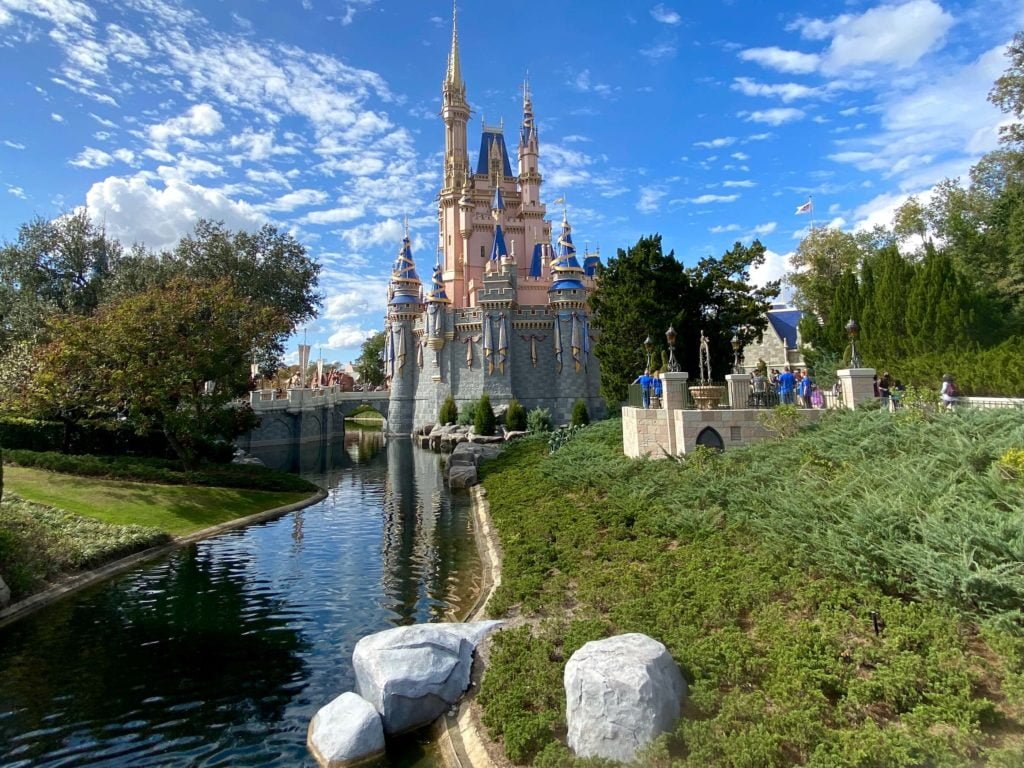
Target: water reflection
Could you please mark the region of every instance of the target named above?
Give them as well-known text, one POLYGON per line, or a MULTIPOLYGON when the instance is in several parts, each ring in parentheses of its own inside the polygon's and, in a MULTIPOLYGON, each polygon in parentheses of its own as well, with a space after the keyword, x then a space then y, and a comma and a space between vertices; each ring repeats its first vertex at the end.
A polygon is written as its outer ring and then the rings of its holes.
POLYGON ((412 448, 408 440, 385 441, 380 432, 350 431, 326 467, 318 452, 320 472, 313 477, 328 486, 328 499, 301 512, 199 543, 164 560, 67 599, 0 631, 0 766, 116 765, 120 766, 311 765, 305 750, 305 727, 317 708, 353 685, 350 652, 360 636, 392 625, 439 619, 474 596, 478 567, 467 505, 450 502, 441 480, 436 456, 412 448))

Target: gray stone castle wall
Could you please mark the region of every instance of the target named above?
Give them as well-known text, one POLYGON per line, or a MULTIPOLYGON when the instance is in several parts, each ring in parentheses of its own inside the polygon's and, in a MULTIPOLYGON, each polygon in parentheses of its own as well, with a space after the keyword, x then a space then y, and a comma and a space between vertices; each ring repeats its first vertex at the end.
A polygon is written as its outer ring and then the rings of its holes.
MULTIPOLYGON (((547 307, 520 308, 448 310, 445 314, 445 344, 437 354, 439 365, 435 365, 435 352, 428 344, 423 350, 423 366, 419 365, 415 345, 411 344, 401 376, 397 371, 392 381, 388 426, 393 433, 405 434, 424 424, 435 422, 444 399, 451 393, 461 410, 487 392, 494 407, 506 405, 514 395, 528 411, 538 407, 549 409, 556 424, 568 422, 576 399, 584 399, 592 418, 602 418, 607 411, 601 398, 598 362, 592 352, 578 372, 571 354, 571 323, 562 319, 562 365, 559 373, 555 355, 552 310, 547 307), (482 317, 484 310, 494 318, 503 313, 507 319, 508 354, 503 373, 496 367, 488 374, 483 347, 482 317), (467 346, 472 346, 472 366, 467 366, 467 346), (535 337, 536 365, 532 358, 531 337, 535 337)), ((423 321, 405 321, 418 335, 406 336, 418 343, 422 340, 423 321)))

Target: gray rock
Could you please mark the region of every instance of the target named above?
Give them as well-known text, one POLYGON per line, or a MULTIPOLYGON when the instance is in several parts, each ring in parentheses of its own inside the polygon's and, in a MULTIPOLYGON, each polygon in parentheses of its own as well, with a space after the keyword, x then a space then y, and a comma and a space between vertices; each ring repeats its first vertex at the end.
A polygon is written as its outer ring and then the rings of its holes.
POLYGON ((563 674, 567 701, 568 745, 578 757, 595 757, 625 762, 634 761, 637 751, 658 736, 675 728, 686 693, 686 684, 678 667, 663 644, 645 635, 633 633, 587 643, 570 657, 563 674))
POLYGON ((465 489, 477 485, 479 480, 477 469, 474 465, 458 465, 450 468, 448 478, 449 489, 465 489))
POLYGON ((6 607, 10 604, 11 598, 11 593, 9 588, 5 583, 2 577, 0 577, 0 610, 6 607))
POLYGON ((480 639, 501 623, 490 621, 461 624, 422 624, 395 628, 364 637, 356 645, 353 656, 357 692, 370 702, 380 714, 386 734, 399 734, 427 725, 456 703, 469 684, 473 650, 480 639))
POLYGON ((354 692, 346 692, 336 698, 317 712, 310 724, 307 736, 307 746, 319 765, 325 768, 339 768, 368 760, 382 754, 385 750, 385 739, 380 716, 372 704, 354 692))
POLYGON ((471 434, 469 440, 475 444, 492 444, 504 442, 504 435, 493 435, 487 436, 483 435, 471 434))
POLYGON ((510 441, 521 438, 527 435, 529 433, 526 431, 506 431, 504 437, 506 441, 510 441))

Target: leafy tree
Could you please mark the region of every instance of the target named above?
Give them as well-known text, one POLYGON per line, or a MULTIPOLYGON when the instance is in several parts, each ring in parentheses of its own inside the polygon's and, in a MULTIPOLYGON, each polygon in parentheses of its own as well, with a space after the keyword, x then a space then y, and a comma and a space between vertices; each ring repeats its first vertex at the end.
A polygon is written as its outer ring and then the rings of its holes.
POLYGON ((1007 49, 1007 56, 1010 61, 1010 66, 1002 76, 998 78, 988 96, 989 101, 1005 112, 1015 117, 1016 121, 1000 128, 1001 141, 1008 143, 1024 143, 1024 102, 1024 31, 1017 31, 1007 49))
POLYGON ((601 389, 608 402, 619 402, 625 399, 628 385, 645 366, 646 358, 642 343, 649 335, 659 344, 677 311, 682 307, 690 290, 690 279, 681 263, 676 260, 673 253, 663 254, 661 235, 640 238, 635 246, 626 250, 619 249, 616 256, 599 267, 598 289, 589 297, 595 326, 601 332, 593 350, 601 365, 601 389))
POLYGON ((32 412, 107 427, 128 427, 140 434, 162 432, 177 455, 189 466, 196 465, 206 445, 219 440, 229 440, 253 424, 251 410, 229 407, 231 402, 248 391, 250 351, 256 346, 268 344, 290 326, 288 316, 237 294, 230 278, 203 282, 178 278, 166 285, 127 297, 88 316, 63 315, 52 318, 48 329, 53 340, 39 351, 37 365, 27 397, 32 412))
POLYGON ((477 435, 489 436, 494 434, 496 426, 496 419, 495 414, 490 402, 489 395, 485 393, 481 397, 478 402, 473 421, 474 431, 477 435))
POLYGON ((0 351, 14 340, 32 338, 43 326, 47 317, 55 313, 84 315, 93 312, 98 305, 111 260, 118 257, 122 247, 115 241, 108 240, 104 231, 94 225, 84 209, 49 221, 39 218, 20 226, 17 241, 0 247, 0 351))
POLYGON ((796 291, 794 301, 798 307, 819 317, 823 323, 828 323, 832 313, 832 301, 838 279, 845 273, 855 272, 864 254, 863 244, 851 234, 832 228, 815 228, 802 240, 792 258, 793 271, 786 275, 786 280, 796 291))
POLYGON ((663 254, 661 236, 642 237, 632 249, 620 250, 599 272, 598 288, 590 298, 596 325, 601 333, 594 352, 600 360, 602 392, 608 401, 617 402, 625 399, 628 385, 645 366, 646 358, 642 343, 649 334, 658 350, 664 349, 664 334, 670 325, 677 331, 676 357, 682 371, 697 372, 699 339, 702 331, 711 339, 712 370, 724 373, 730 364, 732 353, 729 341, 737 331, 745 343, 760 336, 767 324, 766 313, 771 299, 778 294, 778 283, 755 289, 749 285, 750 270, 764 261, 764 247, 756 240, 749 247, 737 243, 719 259, 707 257, 688 269, 675 259, 674 253, 663 254))
POLYGON ((369 337, 363 342, 360 356, 354 366, 360 377, 360 382, 366 386, 375 387, 383 384, 385 379, 383 354, 385 343, 385 331, 380 331, 369 337))

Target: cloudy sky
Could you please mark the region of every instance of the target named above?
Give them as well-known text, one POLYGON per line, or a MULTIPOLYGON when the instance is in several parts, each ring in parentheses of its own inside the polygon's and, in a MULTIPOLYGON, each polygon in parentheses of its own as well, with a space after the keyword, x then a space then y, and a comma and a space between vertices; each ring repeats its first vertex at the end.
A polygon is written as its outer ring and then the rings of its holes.
MULTIPOLYGON (((514 146, 524 78, 528 75, 539 125, 545 200, 566 196, 576 240, 609 255, 654 232, 687 264, 758 236, 772 254, 760 279, 778 276, 813 217, 793 213, 813 197, 815 222, 850 229, 886 222, 908 194, 926 193, 940 179, 962 175, 981 154, 993 148, 1001 114, 985 101, 993 81, 1007 66, 1002 49, 1024 21, 1020 0, 861 2, 739 0, 703 3, 572 0, 499 4, 461 0, 459 24, 463 72, 474 113, 468 134, 475 155, 481 121, 504 124, 514 146)), ((0 0, 0 240, 15 240, 18 226, 36 216, 50 218, 83 205, 120 241, 167 249, 202 216, 242 229, 270 222, 295 235, 323 265, 324 310, 304 333, 328 360, 352 360, 365 336, 382 327, 387 275, 408 215, 418 263, 433 264, 443 127, 437 114, 451 31, 451 4, 430 0, 0 0)))

